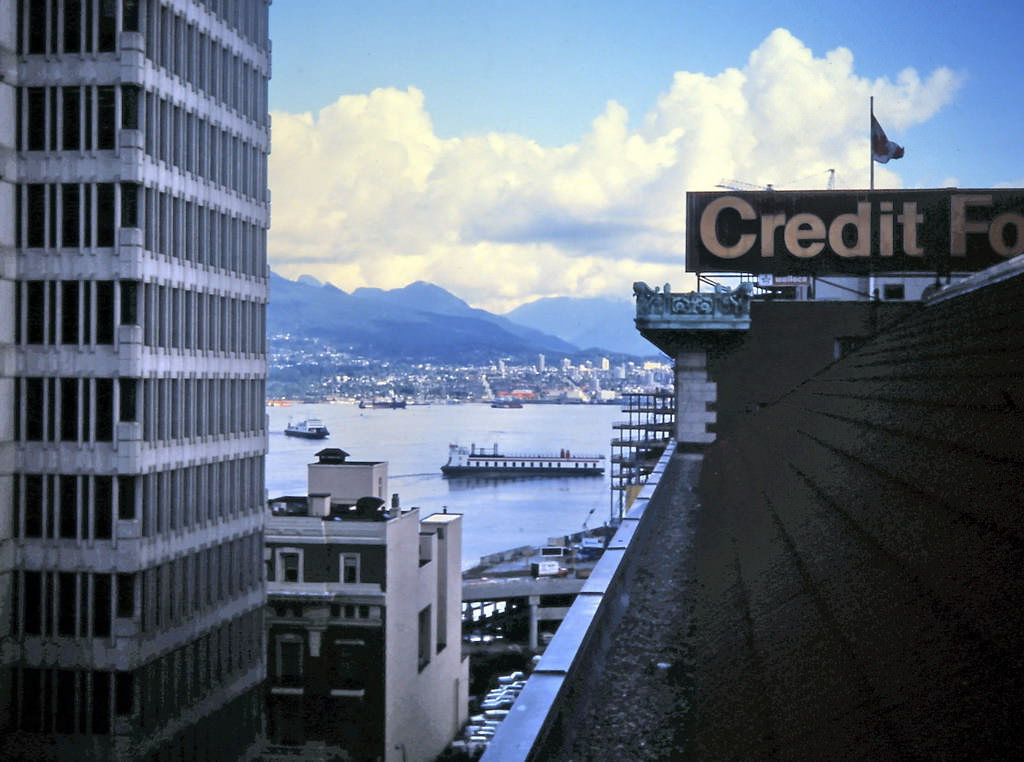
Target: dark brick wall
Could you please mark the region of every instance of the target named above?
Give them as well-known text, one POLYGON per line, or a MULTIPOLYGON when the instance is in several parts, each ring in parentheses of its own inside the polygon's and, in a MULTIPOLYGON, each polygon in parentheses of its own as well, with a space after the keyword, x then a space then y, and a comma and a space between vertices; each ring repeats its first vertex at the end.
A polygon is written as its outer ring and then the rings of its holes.
MULTIPOLYGON (((810 378, 792 380, 776 364, 800 365, 790 352, 799 338, 787 305, 769 317, 754 313, 758 333, 777 320, 789 326, 772 359, 772 331, 750 346, 716 362, 721 404, 728 409, 704 464, 696 532, 697 597, 695 612, 692 756, 699 759, 985 759, 1009 757, 1017 750, 1019 716, 1024 696, 1024 516, 1021 489, 1024 484, 1024 277, 1017 277, 943 302, 895 315, 878 337, 810 378)), ((823 336, 821 313, 811 311, 800 319, 811 334, 823 336)))

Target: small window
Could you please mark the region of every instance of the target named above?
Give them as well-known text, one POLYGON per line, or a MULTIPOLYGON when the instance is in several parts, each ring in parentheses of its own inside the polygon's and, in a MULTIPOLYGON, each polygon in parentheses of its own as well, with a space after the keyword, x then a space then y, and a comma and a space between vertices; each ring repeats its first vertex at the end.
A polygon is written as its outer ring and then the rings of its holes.
POLYGON ((283 635, 278 637, 276 645, 276 677, 279 684, 287 686, 300 685, 303 672, 304 645, 300 636, 292 635, 283 635))
POLYGON ((302 567, 302 555, 300 551, 296 550, 281 550, 277 552, 277 579, 284 582, 303 582, 302 567))
POLYGON ((361 582, 360 573, 360 558, 359 554, 343 554, 341 557, 341 568, 342 572, 341 581, 346 584, 355 584, 361 582))
POLYGON ((419 612, 418 621, 418 666, 421 671, 429 664, 431 657, 431 608, 429 605, 419 612))
POLYGON ((905 300, 905 290, 903 284, 884 284, 882 294, 883 300, 905 300))
POLYGON ((121 86, 122 102, 122 127, 126 129, 139 129, 139 107, 141 100, 141 88, 136 85, 127 84, 121 86))

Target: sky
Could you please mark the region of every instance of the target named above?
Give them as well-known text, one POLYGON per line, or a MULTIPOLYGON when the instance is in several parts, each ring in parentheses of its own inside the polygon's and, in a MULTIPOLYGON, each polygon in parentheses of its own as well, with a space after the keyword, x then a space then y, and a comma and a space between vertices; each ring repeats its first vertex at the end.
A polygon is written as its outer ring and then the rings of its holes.
POLYGON ((561 296, 631 298, 633 281, 672 285, 673 292, 693 289, 693 277, 684 271, 685 193, 731 181, 786 190, 825 190, 831 168, 839 190, 869 186, 869 103, 890 138, 906 148, 904 158, 875 167, 875 188, 1023 187, 1024 177, 1018 134, 1024 121, 1024 19, 1015 3, 993 0, 736 2, 525 0, 274 0, 270 10, 272 148, 268 166, 273 215, 268 245, 272 270, 291 279, 307 273, 349 292, 359 287, 399 288, 417 280, 434 282, 475 306, 501 313, 538 298, 561 296))

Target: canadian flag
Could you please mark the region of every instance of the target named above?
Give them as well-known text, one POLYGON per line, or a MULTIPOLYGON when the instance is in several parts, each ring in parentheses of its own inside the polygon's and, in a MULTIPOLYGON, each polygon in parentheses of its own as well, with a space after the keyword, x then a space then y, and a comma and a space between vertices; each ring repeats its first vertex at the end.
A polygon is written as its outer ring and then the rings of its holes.
POLYGON ((871 135, 872 157, 876 162, 882 163, 886 163, 891 159, 898 159, 904 157, 904 148, 892 141, 888 139, 884 131, 872 113, 871 120, 871 135))

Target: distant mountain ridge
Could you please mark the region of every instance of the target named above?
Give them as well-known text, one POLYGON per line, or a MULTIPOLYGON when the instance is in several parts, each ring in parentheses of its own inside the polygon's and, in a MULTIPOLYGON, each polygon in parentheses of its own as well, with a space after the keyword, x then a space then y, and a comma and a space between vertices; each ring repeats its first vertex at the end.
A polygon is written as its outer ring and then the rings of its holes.
POLYGON ((537 329, 545 325, 558 337, 582 349, 599 348, 608 352, 627 354, 637 356, 654 356, 660 353, 638 333, 635 327, 635 307, 631 300, 617 300, 599 297, 580 298, 570 297, 549 297, 527 303, 505 314, 505 317, 519 324, 537 329))
POLYGON ((306 274, 293 281, 271 272, 267 327, 271 336, 285 334, 319 339, 337 349, 372 358, 446 362, 488 362, 497 357, 530 358, 541 352, 553 357, 578 355, 581 350, 599 350, 610 354, 655 355, 654 349, 640 338, 633 327, 631 304, 599 299, 541 299, 502 316, 472 306, 439 286, 420 281, 392 290, 364 287, 349 293, 306 274))

